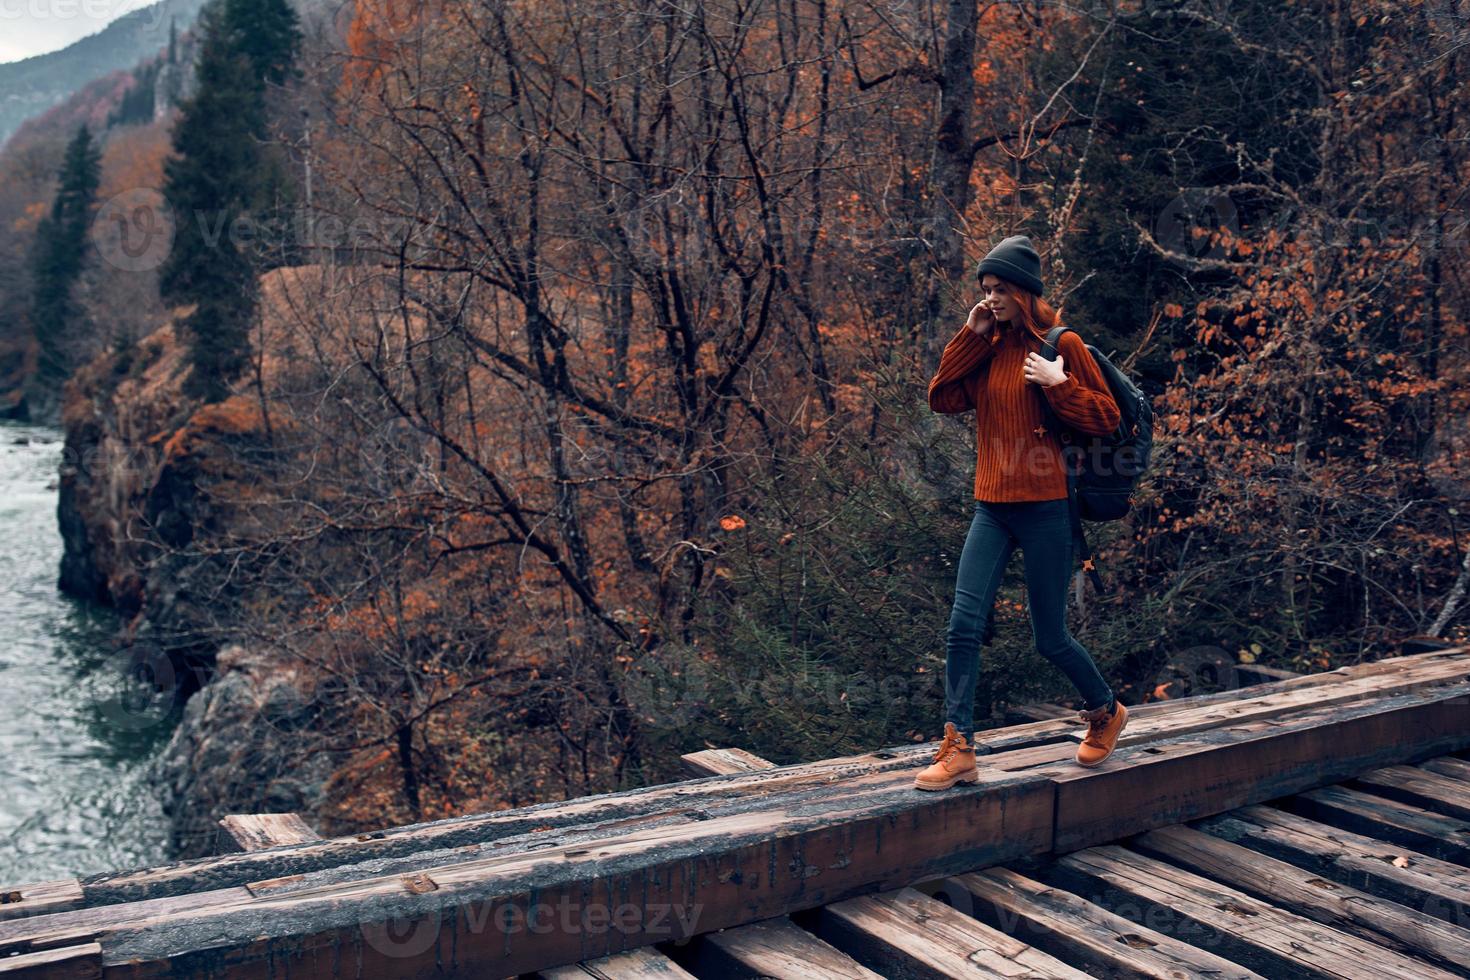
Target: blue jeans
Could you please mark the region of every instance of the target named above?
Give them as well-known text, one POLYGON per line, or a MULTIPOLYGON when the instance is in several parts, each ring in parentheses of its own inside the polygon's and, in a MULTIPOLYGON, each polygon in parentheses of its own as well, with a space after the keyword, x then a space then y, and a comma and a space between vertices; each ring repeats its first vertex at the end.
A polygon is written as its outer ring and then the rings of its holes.
POLYGON ((993 602, 1009 559, 1017 543, 1022 547, 1027 595, 1035 650, 1065 673, 1083 697, 1088 709, 1112 703, 1113 693, 1087 650, 1072 637, 1065 625, 1066 592, 1074 557, 1067 498, 1043 501, 999 502, 975 501, 974 516, 959 560, 954 602, 948 626, 946 649, 946 718, 968 739, 972 731, 980 644, 991 621, 993 602))

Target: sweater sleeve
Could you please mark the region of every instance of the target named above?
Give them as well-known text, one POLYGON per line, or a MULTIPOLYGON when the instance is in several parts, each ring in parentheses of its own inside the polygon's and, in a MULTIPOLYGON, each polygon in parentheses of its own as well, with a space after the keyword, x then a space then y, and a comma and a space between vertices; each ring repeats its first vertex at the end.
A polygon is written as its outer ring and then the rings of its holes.
POLYGON ((1053 409, 1063 422, 1089 435, 1108 436, 1115 432, 1121 421, 1121 412, 1100 369, 1078 334, 1068 330, 1059 340, 1059 349, 1066 377, 1062 382, 1041 388, 1053 409))
POLYGON ((975 371, 994 353, 994 328, 983 338, 962 325, 958 332, 949 342, 943 351, 938 369, 928 386, 928 399, 931 410, 943 414, 956 414, 975 408, 977 392, 975 371))

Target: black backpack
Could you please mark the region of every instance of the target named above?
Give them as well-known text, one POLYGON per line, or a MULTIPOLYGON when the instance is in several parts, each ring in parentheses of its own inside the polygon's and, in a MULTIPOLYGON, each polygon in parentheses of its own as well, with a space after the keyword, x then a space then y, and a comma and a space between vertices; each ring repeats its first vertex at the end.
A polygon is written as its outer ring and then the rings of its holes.
MULTIPOLYGON (((1081 520, 1100 522, 1121 519, 1129 513, 1133 502, 1131 496, 1138 481, 1147 468, 1152 445, 1153 410, 1149 399, 1130 378, 1091 344, 1085 345, 1107 382, 1110 391, 1119 407, 1121 418, 1118 428, 1108 437, 1076 432, 1059 419, 1044 396, 1042 400, 1045 414, 1064 444, 1063 457, 1067 472, 1069 505, 1073 536, 1083 567, 1100 595, 1108 594, 1097 572, 1082 529, 1081 520)), ((1041 355, 1054 361, 1061 333, 1072 328, 1057 325, 1047 332, 1041 355)))

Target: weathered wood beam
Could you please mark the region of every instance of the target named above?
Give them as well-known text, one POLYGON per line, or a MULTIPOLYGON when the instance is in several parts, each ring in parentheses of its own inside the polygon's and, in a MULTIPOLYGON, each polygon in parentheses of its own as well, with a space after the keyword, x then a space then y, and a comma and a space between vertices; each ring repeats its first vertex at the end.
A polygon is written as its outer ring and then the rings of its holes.
POLYGON ((1367 769, 1421 759, 1470 744, 1470 681, 1456 683, 1296 711, 1279 718, 1262 718, 1148 743, 1094 770, 1055 764, 1032 771, 1049 771, 1058 792, 1054 850, 1064 852, 1256 802, 1326 786, 1367 769))
MULTIPOLYGON (((496 854, 493 846, 449 864, 424 863, 414 868, 358 867, 356 880, 329 880, 344 869, 247 886, 248 899, 200 894, 193 907, 112 928, 95 921, 111 974, 145 976, 152 970, 210 968, 248 977, 271 967, 299 974, 328 968, 332 956, 362 958, 366 969, 410 970, 417 964, 444 963, 497 976, 554 966, 781 914, 1074 845, 1102 832, 1110 839, 1295 790, 1470 742, 1465 712, 1470 682, 1461 681, 1285 714, 1159 740, 1092 771, 1059 757, 1022 773, 982 767, 980 784, 947 794, 916 794, 910 770, 871 772, 785 794, 739 798, 602 828, 602 837, 496 854), (526 927, 558 909, 588 910, 600 915, 618 909, 632 917, 616 930, 574 920, 544 931, 526 927), (395 918, 413 925, 403 933, 425 937, 421 948, 392 940, 395 918)), ((14 923, 0 923, 0 950, 23 940, 14 923)), ((59 927, 77 913, 59 913, 46 926, 59 927)))
POLYGON ((1421 911, 1340 883, 1327 881, 1291 864, 1186 826, 1177 825, 1150 831, 1129 840, 1130 849, 1174 863, 1213 880, 1231 886, 1278 907, 1297 913, 1403 954, 1424 957, 1449 970, 1461 970, 1470 976, 1470 931, 1421 911))
MULTIPOLYGON (((376 861, 396 861, 405 866, 451 852, 472 853, 484 847, 509 850, 590 840, 629 821, 657 824, 673 813, 695 813, 722 801, 797 792, 877 773, 914 770, 923 766, 934 751, 933 744, 894 747, 852 756, 750 772, 721 775, 424 823, 285 847, 192 860, 163 867, 103 873, 80 879, 84 905, 104 905, 153 899, 294 876, 376 861)), ((1470 660, 1470 647, 1459 648, 1372 662, 1281 682, 1248 699, 1229 692, 1136 706, 1121 745, 1125 749, 1154 738, 1233 722, 1249 717, 1273 717, 1347 696, 1340 685, 1354 683, 1353 692, 1388 693, 1419 688, 1463 671, 1470 660)), ((1070 759, 1081 730, 1076 723, 1059 719, 979 733, 976 741, 987 769, 1019 771, 1070 759)))
POLYGON ((1470 821, 1470 783, 1455 778, 1426 771, 1416 766, 1391 766, 1360 773, 1342 784, 1347 788, 1362 790, 1379 796, 1431 810, 1463 820, 1470 821))
POLYGON ((857 897, 823 906, 810 915, 816 935, 887 977, 946 978, 968 977, 1022 980, 1089 980, 1089 975, 1001 930, 957 910, 913 888, 903 888, 877 895, 857 897))
POLYGON ((80 907, 84 902, 84 895, 81 883, 77 878, 65 878, 0 889, 0 920, 67 910, 80 907))
POLYGON ((570 965, 536 971, 534 975, 538 980, 647 980, 695 980, 695 975, 688 972, 653 947, 644 947, 570 965))
MULTIPOLYGON (((334 867, 486 845, 515 846, 517 839, 567 828, 567 834, 579 835, 585 828, 737 796, 785 792, 874 772, 922 767, 933 750, 932 744, 899 746, 853 756, 738 775, 715 776, 669 784, 405 826, 278 849, 198 859, 158 868, 104 873, 80 879, 84 906, 145 900, 308 873, 334 867)), ((1376 661, 1274 684, 1267 696, 1378 676, 1385 691, 1415 685, 1447 663, 1465 663, 1470 646, 1376 661)), ((980 733, 976 741, 988 767, 1007 766, 1026 768, 1059 756, 1055 745, 1073 743, 1080 733, 1075 723, 1057 720, 980 733), (1028 746, 1041 748, 1039 754, 1029 756, 1017 753, 1028 746)), ((1155 716, 1176 716, 1182 725, 1239 693, 1222 692, 1199 697, 1136 706, 1124 743, 1138 739, 1142 722, 1155 716)), ((1268 702, 1257 710, 1288 711, 1287 702, 1268 702)))
POLYGON ((735 748, 712 748, 684 754, 681 758, 687 768, 694 776, 719 775, 743 772, 752 772, 773 768, 775 764, 743 749, 735 748))
POLYGON ((216 854, 249 852, 280 846, 321 841, 321 837, 296 813, 229 814, 219 820, 221 831, 217 839, 216 854))
MULTIPOLYGON (((770 809, 732 804, 721 814, 633 832, 591 847, 551 848, 333 885, 263 894, 227 905, 207 904, 101 932, 111 977, 148 976, 159 970, 216 970, 245 978, 289 970, 295 976, 329 973, 349 962, 366 974, 413 972, 421 963, 497 977, 564 964, 764 918, 942 874, 998 863, 1049 846, 1052 809, 1050 782, 1040 777, 985 773, 973 792, 916 795, 909 773, 871 775, 770 809)), ((0 932, 0 952, 21 937, 0 932)))
POLYGON ((1470 865, 1470 822, 1407 804, 1338 786, 1322 786, 1273 803, 1298 815, 1366 835, 1401 844, 1440 859, 1470 865))
POLYGON ((1265 980, 1261 975, 1194 945, 1123 917, 1064 889, 1053 887, 1008 868, 998 867, 948 878, 968 902, 961 908, 978 918, 1074 964, 1098 968, 1099 975, 1158 978, 1179 977, 1209 977, 1213 980, 1265 980))
POLYGON ((780 916, 698 936, 689 947, 690 970, 699 977, 737 977, 800 978, 814 980, 882 980, 882 975, 862 965, 846 953, 792 922, 789 916, 780 916))
POLYGON ((1273 978, 1340 978, 1371 975, 1382 980, 1446 980, 1464 975, 1441 969, 1256 898, 1234 887, 1111 843, 1088 848, 1061 857, 1045 874, 1046 879, 1133 919, 1171 924, 1164 931, 1273 978))
MULTIPOLYGON (((487 849, 486 845, 467 845, 461 848, 414 852, 387 860, 340 865, 323 871, 276 875, 248 884, 254 894, 279 893, 364 877, 363 867, 371 867, 374 873, 409 872, 430 864, 473 860, 487 849)), ((558 846, 588 845, 639 826, 649 830, 686 821, 691 812, 708 817, 716 811, 716 804, 695 810, 685 809, 654 813, 641 819, 606 821, 564 831, 552 830, 495 842, 488 849, 508 853, 558 846)), ((986 771, 1038 771, 1049 767, 1073 777, 1088 771, 1076 768, 1071 749, 1064 744, 1054 743, 1038 748, 985 757, 986 771)), ((1302 703, 1269 700, 1265 704, 1213 705, 1200 707, 1214 723, 1282 712, 1287 719, 1302 711, 1302 703)), ((1433 664, 1419 667, 1423 675, 1383 682, 1392 689, 1418 687, 1432 681, 1443 685, 1445 672, 1459 676, 1453 665, 1433 664)), ((800 797, 835 783, 847 784, 874 769, 857 765, 845 779, 830 778, 795 795, 800 797)), ((768 805, 769 798, 750 793, 733 797, 741 810, 768 805)), ((1303 703, 1315 705, 1318 714, 1337 697, 1308 699, 1303 703)), ((1188 718, 1181 718, 1180 728, 1193 729, 1196 723, 1188 718)), ((1143 737, 1155 741, 1166 729, 1160 729, 1143 737)), ((1146 753, 1140 757, 1153 762, 1155 756, 1146 753)), ((878 772, 891 771, 885 765, 878 772)))
MULTIPOLYGON (((1384 696, 1428 688, 1463 678, 1470 663, 1464 657, 1450 660, 1429 660, 1389 673, 1347 678, 1333 684, 1292 686, 1281 684, 1262 686, 1258 693, 1220 692, 1236 696, 1217 700, 1187 699, 1196 703, 1172 713, 1152 713, 1130 708, 1130 721, 1119 743, 1123 745, 1211 729, 1259 718, 1274 718, 1289 712, 1357 700, 1370 695, 1384 696)), ((1075 727, 1070 736, 1079 740, 1085 733, 1085 727, 1075 727)))
POLYGON ((1416 764, 1418 768, 1463 781, 1470 781, 1470 762, 1448 755, 1426 760, 1416 764))
POLYGON ((95 942, 86 942, 77 945, 43 950, 0 959, 0 976, 8 980, 93 980, 102 976, 101 945, 95 942))
POLYGON ((1403 846, 1314 821, 1271 806, 1253 805, 1232 810, 1197 822, 1198 829, 1298 866, 1318 875, 1420 910, 1462 927, 1470 928, 1470 870, 1403 846))

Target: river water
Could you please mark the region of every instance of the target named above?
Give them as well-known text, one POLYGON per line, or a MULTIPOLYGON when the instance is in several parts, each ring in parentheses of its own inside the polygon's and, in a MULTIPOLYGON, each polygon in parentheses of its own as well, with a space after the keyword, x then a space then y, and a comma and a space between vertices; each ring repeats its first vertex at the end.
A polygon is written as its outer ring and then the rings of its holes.
POLYGON ((60 430, 0 420, 0 606, 0 881, 0 887, 166 862, 167 823, 155 794, 143 779, 143 768, 170 736, 173 719, 127 710, 129 691, 119 666, 127 663, 110 645, 118 620, 111 610, 65 596, 56 587, 62 548, 57 519, 57 471, 63 452, 60 430))

